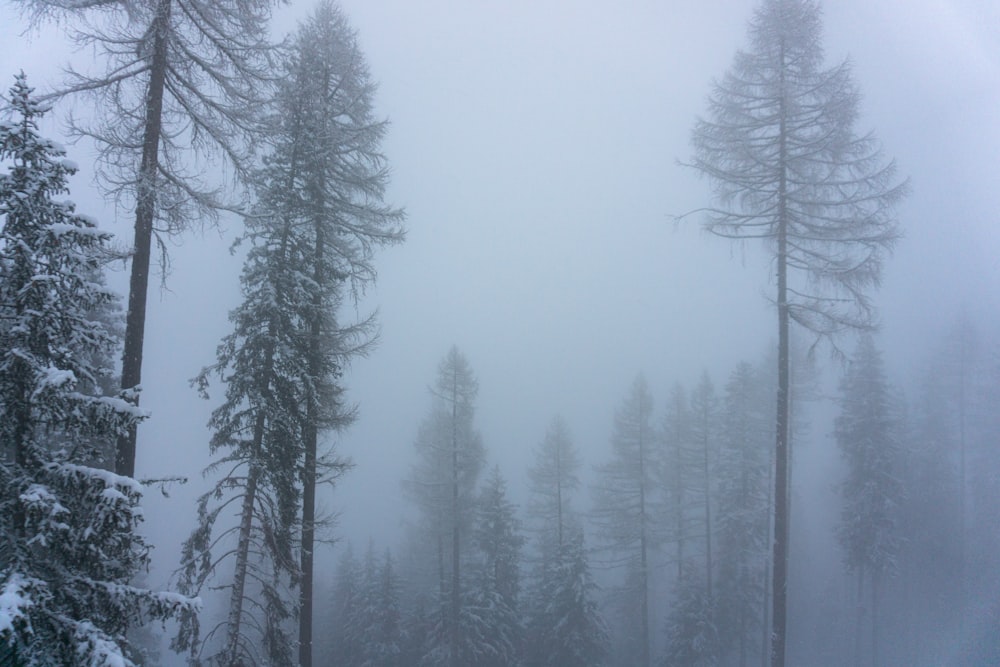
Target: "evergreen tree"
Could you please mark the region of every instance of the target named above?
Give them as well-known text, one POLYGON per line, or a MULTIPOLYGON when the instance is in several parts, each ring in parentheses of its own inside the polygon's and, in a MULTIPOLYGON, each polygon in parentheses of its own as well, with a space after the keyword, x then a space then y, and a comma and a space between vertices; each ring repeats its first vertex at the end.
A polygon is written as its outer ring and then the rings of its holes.
POLYGON ((756 644, 753 631, 763 622, 770 508, 770 461, 768 443, 771 436, 771 403, 768 383, 762 381, 762 373, 744 361, 732 372, 725 389, 718 473, 719 496, 718 511, 720 576, 718 602, 720 644, 735 647, 740 667, 748 666, 751 651, 756 644))
POLYGON ((582 531, 575 525, 570 527, 551 565, 543 571, 534 610, 530 617, 530 640, 527 664, 533 667, 600 667, 606 664, 609 650, 609 632, 596 604, 597 588, 590 571, 582 531))
POLYGON ((579 518, 573 507, 573 495, 579 487, 580 459, 563 418, 556 417, 550 425, 543 440, 535 450, 535 463, 528 471, 530 497, 528 507, 539 555, 527 598, 526 663, 538 667, 601 665, 608 654, 608 633, 594 599, 597 587, 591 576, 579 518))
POLYGON ((478 392, 478 383, 464 355, 454 345, 438 367, 437 379, 431 390, 432 404, 430 413, 421 425, 415 445, 419 458, 404 488, 421 511, 423 520, 429 529, 425 535, 432 543, 429 548, 436 558, 438 589, 436 593, 438 603, 431 613, 432 618, 424 664, 456 667, 463 664, 467 642, 478 632, 474 617, 463 611, 470 597, 464 587, 463 568, 469 556, 468 549, 474 517, 475 486, 483 465, 484 451, 480 436, 474 426, 475 399, 478 392))
POLYGON ((854 132, 860 98, 847 63, 824 69, 821 42, 821 10, 817 0, 763 0, 749 26, 750 50, 738 52, 731 70, 715 85, 709 99, 709 117, 698 121, 693 132, 694 167, 710 178, 718 204, 708 211, 707 230, 730 239, 760 238, 766 242, 775 259, 778 326, 778 380, 775 446, 775 494, 771 652, 772 667, 783 667, 786 643, 788 534, 789 324, 795 322, 817 337, 830 340, 845 330, 871 328, 875 313, 866 291, 880 283, 882 259, 898 238, 893 207, 905 194, 907 184, 896 181, 894 163, 885 163, 874 135, 854 132))
POLYGON ((652 555, 660 541, 654 515, 654 476, 657 465, 655 439, 651 424, 652 398, 644 378, 640 374, 634 382, 629 395, 615 415, 612 439, 612 459, 596 469, 598 477, 594 490, 594 520, 599 536, 626 568, 626 579, 622 598, 635 615, 635 663, 641 667, 650 667, 651 637, 649 623, 649 598, 652 555))
POLYGON ((718 443, 717 433, 719 424, 718 403, 714 387, 707 373, 704 371, 701 379, 691 395, 690 405, 691 409, 692 479, 689 487, 697 497, 699 529, 698 533, 702 537, 704 560, 704 573, 707 598, 713 597, 713 531, 712 508, 714 501, 715 461, 717 457, 718 443))
POLYGON ((686 546, 694 538, 698 518, 697 505, 691 485, 691 451, 693 436, 692 416, 687 394, 683 386, 677 382, 672 389, 664 414, 661 433, 662 453, 657 471, 662 492, 662 514, 667 520, 665 533, 673 544, 675 550, 673 558, 676 569, 676 580, 680 581, 689 553, 686 546))
POLYGON ((578 490, 580 483, 579 476, 580 460, 565 421, 560 417, 555 417, 551 423, 542 442, 535 448, 533 465, 528 471, 531 494, 528 505, 528 512, 533 521, 532 529, 536 533, 543 569, 547 561, 554 558, 563 545, 570 526, 575 524, 577 520, 572 508, 572 495, 578 490))
POLYGON ((478 554, 478 562, 471 573, 474 580, 471 586, 472 602, 467 612, 475 617, 477 632, 466 640, 469 645, 470 666, 489 667, 503 667, 519 664, 523 640, 523 630, 520 612, 520 572, 521 552, 524 542, 514 505, 507 498, 506 484, 497 466, 486 480, 477 502, 477 513, 473 536, 478 554))
MULTIPOLYGON (((129 0, 14 0, 37 21, 52 18, 73 26, 73 40, 92 49, 105 66, 105 73, 92 76, 69 68, 68 81, 56 96, 83 96, 97 113, 71 117, 70 126, 75 135, 95 141, 99 155, 98 183, 104 194, 135 213, 134 238, 121 381, 123 390, 131 390, 141 384, 147 294, 154 238, 161 252, 161 265, 168 262, 165 236, 177 236, 196 221, 203 222, 236 205, 219 190, 217 176, 222 166, 242 180, 253 167, 252 152, 260 134, 257 115, 268 93, 273 49, 268 39, 268 22, 274 0, 160 0, 140 2, 129 0), (207 160, 214 168, 190 168, 201 160, 207 160)), ((134 476, 136 435, 133 427, 117 443, 116 473, 134 476)))
POLYGON ((720 642, 716 619, 717 615, 713 598, 709 595, 701 578, 692 567, 686 570, 676 588, 674 603, 668 616, 667 629, 667 647, 665 656, 662 664, 666 667, 714 667, 719 664, 720 642))
MULTIPOLYGON (((843 504, 838 536, 845 553, 845 565, 858 579, 859 611, 863 606, 860 598, 864 577, 868 578, 870 586, 872 631, 872 662, 878 665, 879 605, 880 587, 888 577, 896 574, 900 540, 897 526, 903 491, 900 481, 900 456, 898 407, 893 404, 881 356, 871 335, 864 335, 861 340, 840 386, 840 411, 835 421, 834 434, 847 465, 847 476, 842 487, 843 504)), ((854 642, 861 642, 860 611, 858 626, 854 642)), ((854 660, 860 664, 859 648, 854 660)))
POLYGON ((150 592, 130 583, 148 563, 148 546, 136 532, 141 521, 141 486, 132 479, 86 465, 98 456, 94 446, 120 435, 145 416, 122 396, 108 396, 101 391, 101 382, 111 371, 94 363, 111 356, 119 343, 105 322, 93 316, 114 306, 117 298, 103 284, 103 265, 110 257, 109 236, 58 196, 68 193, 67 178, 77 170, 60 147, 38 134, 38 119, 48 110, 36 101, 22 73, 9 92, 13 119, 0 122, 0 201, 0 455, 0 663, 26 665, 80 664, 133 665, 138 653, 127 640, 127 630, 149 619, 161 620, 196 610, 195 602, 178 595, 150 592))
POLYGON ((361 567, 354 556, 352 547, 349 543, 339 557, 334 582, 331 617, 323 632, 330 637, 330 654, 326 662, 330 664, 340 664, 346 666, 359 664, 362 656, 361 635, 364 628, 357 625, 362 596, 362 572, 361 567))

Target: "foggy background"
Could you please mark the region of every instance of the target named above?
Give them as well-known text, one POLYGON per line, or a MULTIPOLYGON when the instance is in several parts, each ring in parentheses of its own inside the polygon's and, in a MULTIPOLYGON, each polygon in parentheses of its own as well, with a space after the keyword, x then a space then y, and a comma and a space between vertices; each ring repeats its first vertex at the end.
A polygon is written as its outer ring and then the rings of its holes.
MULTIPOLYGON (((413 443, 438 363, 453 343, 466 355, 480 383, 476 420, 489 456, 508 478, 515 501, 521 501, 530 452, 555 414, 564 415, 586 466, 606 459, 613 415, 638 371, 646 374, 659 413, 674 382, 692 385, 705 368, 719 388, 736 362, 757 360, 773 346, 776 317, 765 297, 773 292, 769 261, 753 244, 744 250, 702 232, 697 214, 677 223, 673 217, 710 203, 707 183, 678 163, 690 157, 689 134, 714 78, 722 75, 741 46, 756 0, 577 2, 513 0, 501 3, 430 0, 339 0, 355 29, 378 88, 377 111, 393 123, 383 146, 394 176, 386 201, 407 208, 408 241, 378 255, 379 282, 356 307, 360 314, 379 309, 382 340, 368 359, 356 359, 345 378, 350 398, 361 406, 358 421, 338 438, 337 450, 357 467, 320 496, 320 506, 341 516, 327 537, 395 547, 404 513, 400 484, 414 460, 413 443)), ((987 0, 843 0, 825 3, 824 40, 828 64, 850 56, 863 100, 858 132, 873 129, 913 187, 898 213, 904 237, 885 269, 883 288, 876 296, 890 381, 907 384, 963 308, 989 333, 1000 304, 1000 4, 987 0)), ((137 478, 188 475, 191 483, 145 496, 146 531, 155 546, 150 587, 165 588, 195 518, 194 498, 207 487, 199 472, 208 463, 206 420, 223 393, 218 383, 205 402, 188 385, 228 330, 227 312, 238 304, 241 257, 227 251, 241 224, 229 217, 218 231, 189 234, 171 252, 173 265, 164 290, 151 284, 141 402, 154 414, 139 430, 137 478)), ((28 24, 6 2, 0 5, 0 82, 5 91, 21 69, 41 92, 58 82, 60 66, 72 59, 83 70, 90 54, 71 50, 57 25, 22 35, 28 24)), ((811 449, 796 469, 797 514, 836 512, 818 505, 838 480, 827 466, 838 458, 825 423, 813 422, 811 449)), ((80 210, 128 243, 132 216, 101 201, 91 185, 93 149, 82 142, 67 149, 81 167, 70 194, 80 210)), ((297 0, 277 12, 275 35, 286 35, 314 5, 297 0)), ((317 556, 318 596, 335 560, 330 551, 317 556)), ((59 139, 62 104, 43 133, 59 139)), ((125 294, 128 276, 120 269, 108 277, 125 294)))

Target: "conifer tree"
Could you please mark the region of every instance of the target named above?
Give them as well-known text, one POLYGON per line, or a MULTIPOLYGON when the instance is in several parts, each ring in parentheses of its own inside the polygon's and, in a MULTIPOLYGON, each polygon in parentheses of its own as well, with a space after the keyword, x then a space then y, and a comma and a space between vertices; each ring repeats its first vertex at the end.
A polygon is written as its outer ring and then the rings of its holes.
MULTIPOLYGON (((857 576, 860 611, 862 587, 866 576, 870 587, 872 632, 871 661, 878 665, 879 608, 880 586, 896 572, 900 541, 898 530, 899 511, 903 498, 900 474, 899 420, 887 380, 881 356, 871 335, 864 335, 861 339, 840 386, 840 412, 835 421, 834 434, 848 468, 842 491, 843 501, 838 536, 844 550, 846 569, 857 576)), ((861 619, 859 610, 859 625, 855 634, 856 650, 855 661, 860 663, 861 619)))
POLYGON ((654 475, 657 468, 655 437, 651 423, 652 398, 645 380, 640 374, 635 380, 628 396, 616 412, 612 437, 612 459, 596 469, 598 477, 594 490, 594 519, 598 536, 626 569, 623 599, 635 615, 635 640, 636 664, 642 667, 650 666, 651 638, 649 614, 650 603, 649 596, 653 553, 660 541, 654 514, 654 475))
POLYGON ((148 546, 136 531, 141 521, 141 486, 132 479, 86 465, 97 458, 100 443, 116 438, 145 416, 123 396, 104 395, 100 384, 112 371, 95 363, 113 353, 119 343, 106 322, 94 316, 115 306, 117 298, 103 283, 103 265, 112 255, 108 247, 110 237, 59 197, 68 193, 67 178, 77 170, 61 148, 38 134, 38 120, 48 109, 35 100, 23 74, 16 78, 8 100, 14 116, 0 124, 0 219, 0 543, 0 663, 22 665, 87 664, 132 666, 138 655, 126 637, 128 629, 149 619, 163 620, 196 609, 196 602, 174 594, 150 592, 132 584, 133 579, 148 563, 148 546))
POLYGON ((893 207, 905 195, 906 185, 896 180, 894 163, 885 161, 874 135, 855 133, 860 98, 847 62, 826 69, 823 65, 820 4, 815 0, 763 0, 749 24, 750 49, 738 52, 731 70, 716 83, 709 98, 709 117, 697 121, 693 134, 695 168, 710 178, 717 204, 708 209, 707 230, 728 239, 763 239, 775 259, 778 338, 778 380, 776 422, 771 660, 773 667, 784 667, 787 619, 789 375, 789 325, 793 321, 818 338, 832 341, 845 330, 872 328, 875 312, 867 292, 880 283, 882 260, 898 238, 893 207))
MULTIPOLYGON (((268 94, 273 52, 267 26, 274 0, 14 0, 37 21, 53 18, 71 27, 73 41, 92 48, 105 67, 104 74, 88 75, 69 67, 67 83, 56 92, 56 96, 85 96, 89 107, 100 112, 70 118, 73 135, 93 140, 98 150, 98 184, 107 197, 135 214, 134 235, 121 382, 122 389, 130 391, 141 384, 147 294, 154 239, 159 247, 164 271, 168 265, 165 237, 175 237, 198 222, 214 219, 219 211, 240 205, 222 192, 225 179, 217 179, 221 166, 228 177, 243 181, 253 167, 252 149, 261 134, 257 114, 268 94), (191 168, 200 161, 213 165, 208 169, 191 168)), ((132 427, 117 443, 116 472, 128 476, 135 475, 136 432, 132 427)))

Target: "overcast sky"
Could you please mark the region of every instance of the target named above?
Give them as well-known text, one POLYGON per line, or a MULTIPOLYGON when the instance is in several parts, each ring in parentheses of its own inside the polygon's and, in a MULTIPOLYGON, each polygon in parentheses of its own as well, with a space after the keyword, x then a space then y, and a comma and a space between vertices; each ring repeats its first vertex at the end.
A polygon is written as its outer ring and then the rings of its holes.
MULTIPOLYGON (((377 106, 393 122, 384 147, 394 173, 388 200, 408 209, 408 241, 378 256, 379 283, 358 310, 381 310, 382 342, 369 359, 356 362, 347 377, 350 394, 360 405, 360 420, 340 438, 340 450, 358 466, 323 503, 342 512, 340 535, 385 543, 400 524, 399 482, 412 462, 412 443, 438 362, 453 342, 465 352, 481 383, 477 423, 493 460, 520 490, 529 452, 554 414, 563 413, 583 450, 604 458, 613 414, 637 372, 645 372, 661 408, 674 381, 691 385, 704 367, 720 385, 738 360, 758 361, 774 336, 769 265, 753 247, 744 252, 701 232, 696 218, 676 225, 671 217, 709 203, 707 184, 678 163, 690 157, 690 131, 714 79, 722 75, 745 40, 746 23, 756 3, 748 0, 653 1, 455 0, 347 0, 340 4, 357 29, 378 88, 377 106)), ((827 4, 824 35, 829 63, 850 56, 864 99, 858 131, 874 130, 912 184, 913 194, 899 210, 904 239, 887 267, 880 303, 892 371, 906 374, 962 305, 996 312, 1000 293, 1000 7, 991 0, 841 0, 827 4)), ((173 251, 174 269, 166 291, 151 291, 142 403, 155 414, 139 431, 138 476, 189 474, 196 480, 165 499, 153 493, 147 499, 148 530, 158 537, 157 571, 169 571, 194 520, 193 498, 204 486, 198 472, 208 459, 206 421, 215 401, 201 402, 186 381, 214 359, 215 344, 227 331, 226 312, 237 304, 239 260, 226 252, 239 221, 230 220, 224 233, 189 234, 173 251)), ((0 6, 0 71, 9 83, 21 68, 39 89, 55 83, 60 64, 87 54, 70 52, 54 26, 24 37, 25 24, 6 2, 0 6)), ((132 217, 102 204, 88 181, 89 146, 69 146, 70 156, 85 167, 71 194, 82 210, 130 241, 132 217)), ((283 35, 313 4, 296 0, 278 13, 275 30, 283 35)), ((124 293, 125 273, 113 277, 124 293)))

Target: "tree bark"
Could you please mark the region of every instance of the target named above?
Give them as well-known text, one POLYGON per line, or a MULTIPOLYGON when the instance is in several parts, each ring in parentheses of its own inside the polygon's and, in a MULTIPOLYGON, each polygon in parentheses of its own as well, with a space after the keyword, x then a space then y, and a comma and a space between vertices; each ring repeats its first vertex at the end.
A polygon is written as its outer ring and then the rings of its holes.
MULTIPOLYGON (((159 0, 152 28, 153 44, 144 128, 142 153, 137 184, 136 213, 133 249, 121 379, 122 390, 130 390, 140 385, 153 228, 156 206, 156 183, 159 168, 158 155, 162 123, 163 102, 168 56, 167 34, 173 0, 159 0)), ((133 424, 117 441, 115 468, 117 474, 129 477, 135 477, 137 426, 133 424)), ((137 394, 134 399, 137 404, 139 399, 137 394)))

